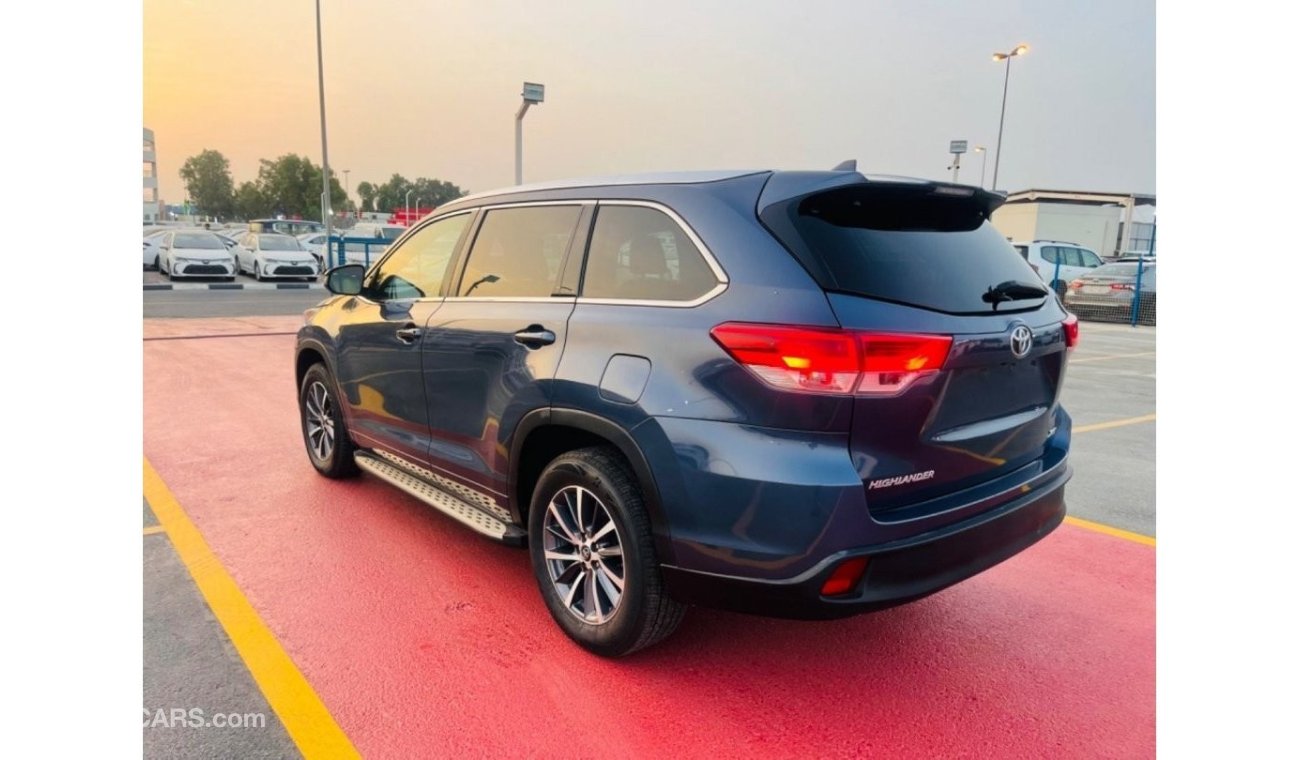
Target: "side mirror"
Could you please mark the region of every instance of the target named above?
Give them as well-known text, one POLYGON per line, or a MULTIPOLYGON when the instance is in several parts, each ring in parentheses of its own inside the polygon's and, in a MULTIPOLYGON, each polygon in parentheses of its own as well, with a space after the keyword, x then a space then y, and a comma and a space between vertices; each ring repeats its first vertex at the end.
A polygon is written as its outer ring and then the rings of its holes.
POLYGON ((325 286, 331 293, 343 295, 358 295, 361 291, 363 281, 365 273, 365 266, 358 264, 351 264, 333 268, 327 273, 325 286))

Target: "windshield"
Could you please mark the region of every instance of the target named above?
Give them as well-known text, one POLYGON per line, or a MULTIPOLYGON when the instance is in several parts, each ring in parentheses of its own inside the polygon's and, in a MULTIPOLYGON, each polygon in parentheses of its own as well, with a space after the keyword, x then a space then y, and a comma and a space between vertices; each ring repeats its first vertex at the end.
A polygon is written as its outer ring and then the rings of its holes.
POLYGON ((264 235, 258 238, 259 249, 266 251, 297 251, 301 250, 297 240, 291 237, 273 236, 264 235))
MULTIPOLYGON (((999 305, 983 297, 991 289, 1011 282, 1041 287, 1041 279, 1002 234, 988 221, 984 198, 935 195, 931 186, 883 186, 853 185, 774 206, 762 212, 764 220, 827 290, 850 293, 950 313, 989 313, 999 305)), ((1044 296, 1003 300, 1000 310, 1035 308, 1042 304, 1044 296)))
POLYGON ((186 249, 208 249, 225 250, 225 246, 217 235, 209 233, 177 233, 173 241, 173 248, 186 249))

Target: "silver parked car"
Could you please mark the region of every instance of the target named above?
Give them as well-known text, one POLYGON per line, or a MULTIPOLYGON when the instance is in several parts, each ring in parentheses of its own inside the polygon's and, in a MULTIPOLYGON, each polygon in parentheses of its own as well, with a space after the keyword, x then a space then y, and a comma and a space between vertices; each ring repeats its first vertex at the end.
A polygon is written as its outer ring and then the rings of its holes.
POLYGON ((1063 298, 1067 310, 1080 316, 1094 315, 1127 318, 1132 314, 1134 298, 1138 298, 1139 321, 1154 325, 1156 310, 1157 273, 1156 264, 1149 261, 1124 261, 1106 264, 1071 282, 1063 298), (1138 279, 1140 264, 1142 268, 1140 285, 1138 279))

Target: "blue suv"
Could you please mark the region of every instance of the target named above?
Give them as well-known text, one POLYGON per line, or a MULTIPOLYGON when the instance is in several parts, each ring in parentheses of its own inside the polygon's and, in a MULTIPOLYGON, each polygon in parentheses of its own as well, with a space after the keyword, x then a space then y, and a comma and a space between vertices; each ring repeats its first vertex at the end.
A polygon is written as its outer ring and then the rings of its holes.
POLYGON ((543 599, 555 621, 575 642, 601 655, 620 657, 669 636, 690 604, 803 619, 841 617, 917 600, 1004 561, 1052 531, 1064 518, 1071 420, 1058 401, 1068 356, 1077 340, 1077 323, 988 219, 1003 197, 973 187, 841 171, 767 171, 636 176, 519 187, 458 199, 406 231, 372 267, 338 266, 326 278, 332 296, 308 312, 295 346, 302 432, 310 462, 326 478, 369 472, 491 539, 527 547, 543 599))

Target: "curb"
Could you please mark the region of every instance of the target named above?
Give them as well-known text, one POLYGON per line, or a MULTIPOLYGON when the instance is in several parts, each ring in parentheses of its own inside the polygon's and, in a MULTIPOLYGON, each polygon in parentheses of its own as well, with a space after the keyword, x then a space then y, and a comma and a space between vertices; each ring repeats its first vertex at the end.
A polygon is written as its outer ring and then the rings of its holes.
POLYGON ((216 290, 325 290, 324 286, 318 283, 302 283, 143 283, 143 291, 216 290))

